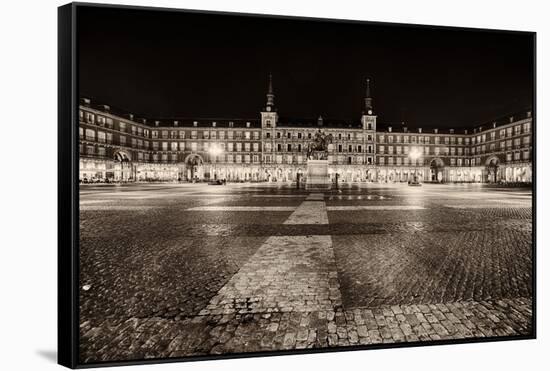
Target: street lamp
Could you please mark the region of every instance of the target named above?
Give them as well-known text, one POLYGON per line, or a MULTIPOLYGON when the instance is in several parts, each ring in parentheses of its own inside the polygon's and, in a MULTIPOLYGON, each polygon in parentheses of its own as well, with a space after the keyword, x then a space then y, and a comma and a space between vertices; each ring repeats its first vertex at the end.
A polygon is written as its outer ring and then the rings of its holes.
POLYGON ((418 182, 417 177, 417 160, 420 158, 421 154, 420 150, 416 147, 413 147, 409 153, 410 160, 414 162, 414 178, 413 178, 415 183, 418 182))
POLYGON ((211 162, 215 163, 214 164, 214 181, 215 179, 217 174, 216 173, 216 158, 223 152, 221 147, 217 144, 213 144, 209 149, 209 153, 211 157, 211 162), (214 158, 214 161, 212 161, 212 158, 214 158))

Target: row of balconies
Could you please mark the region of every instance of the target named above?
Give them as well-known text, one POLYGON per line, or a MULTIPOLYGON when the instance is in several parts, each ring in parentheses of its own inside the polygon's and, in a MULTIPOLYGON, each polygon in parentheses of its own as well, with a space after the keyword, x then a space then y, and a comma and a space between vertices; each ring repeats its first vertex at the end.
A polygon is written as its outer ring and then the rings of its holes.
MULTIPOLYGON (((144 133, 140 134, 134 131, 130 132, 126 129, 122 130, 114 130, 111 125, 103 124, 105 125, 96 125, 98 126, 108 128, 116 131, 120 133, 129 134, 139 138, 166 140, 217 140, 222 141, 231 140, 254 141, 261 140, 259 135, 254 137, 253 133, 259 133, 259 131, 250 131, 252 135, 249 139, 244 136, 244 131, 234 131, 235 135, 231 137, 219 138, 212 138, 209 136, 193 135, 189 135, 182 137, 180 135, 160 136, 154 136, 144 133)), ((383 144, 421 145, 435 145, 458 146, 468 146, 479 145, 480 143, 476 143, 475 138, 471 138, 473 139, 471 143, 460 143, 436 141, 432 141, 426 142, 422 140, 414 141, 415 142, 400 140, 379 140, 376 143, 383 144)), ((499 136, 486 141, 481 141, 481 143, 489 143, 507 138, 511 138, 531 133, 530 129, 527 131, 523 131, 519 133, 514 132, 509 135, 507 134, 502 138, 499 136)), ((337 139, 337 136, 334 140, 336 144, 342 142, 346 143, 350 141, 360 143, 375 143, 375 139, 374 137, 369 141, 368 139, 348 138, 337 139)), ((274 141, 281 140, 286 143, 286 141, 299 141, 312 140, 304 136, 301 139, 294 136, 290 138, 283 136, 279 138, 263 138, 266 139, 270 139, 274 141)))

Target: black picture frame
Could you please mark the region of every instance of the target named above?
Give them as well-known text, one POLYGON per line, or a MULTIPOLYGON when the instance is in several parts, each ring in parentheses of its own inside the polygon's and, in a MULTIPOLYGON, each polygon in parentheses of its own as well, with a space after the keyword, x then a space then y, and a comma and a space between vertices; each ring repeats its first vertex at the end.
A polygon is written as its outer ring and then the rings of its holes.
MULTIPOLYGON (((300 354, 424 346, 536 339, 537 320, 536 301, 536 190, 537 168, 536 151, 532 151, 532 175, 533 179, 532 216, 533 225, 532 234, 532 285, 533 289, 532 306, 532 333, 518 336, 476 338, 348 346, 317 349, 305 349, 283 350, 272 352, 236 353, 217 355, 134 360, 125 360, 80 364, 78 354, 79 348, 79 193, 78 174, 79 170, 78 135, 79 117, 78 52, 77 31, 78 27, 77 10, 81 7, 101 7, 115 8, 121 11, 131 10, 212 14, 212 15, 237 14, 249 17, 265 17, 277 19, 297 19, 317 22, 358 24, 397 25, 392 23, 294 17, 174 9, 151 7, 85 3, 76 2, 58 7, 58 320, 58 363, 69 368, 79 368, 207 360, 249 357, 277 356, 288 354, 300 354)), ((536 146, 537 131, 536 98, 536 66, 533 66, 534 75, 533 80, 532 135, 534 147, 536 146)), ((399 24, 413 29, 472 30, 468 28, 399 24)), ((536 58, 536 32, 530 32, 478 29, 481 31, 521 33, 532 37, 533 53, 536 58)))

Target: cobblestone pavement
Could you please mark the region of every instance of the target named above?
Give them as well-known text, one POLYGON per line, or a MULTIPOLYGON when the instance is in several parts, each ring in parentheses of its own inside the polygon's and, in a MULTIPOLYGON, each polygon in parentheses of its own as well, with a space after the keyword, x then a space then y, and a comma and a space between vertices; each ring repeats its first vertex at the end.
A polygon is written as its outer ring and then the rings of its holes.
POLYGON ((81 188, 80 361, 92 362, 360 345, 532 334, 532 247, 531 192, 524 189, 489 189, 478 186, 425 186, 373 185, 347 188, 323 193, 254 184, 220 186, 159 185, 85 186, 81 188))

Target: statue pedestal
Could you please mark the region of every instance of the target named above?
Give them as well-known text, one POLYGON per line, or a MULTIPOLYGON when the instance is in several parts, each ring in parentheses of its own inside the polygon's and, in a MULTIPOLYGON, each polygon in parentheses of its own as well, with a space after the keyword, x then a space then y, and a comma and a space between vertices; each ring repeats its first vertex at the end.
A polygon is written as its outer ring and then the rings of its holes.
POLYGON ((331 190, 331 185, 328 173, 328 160, 307 160, 307 173, 306 190, 331 190))

